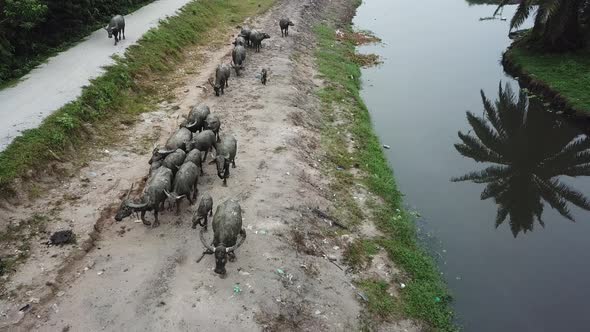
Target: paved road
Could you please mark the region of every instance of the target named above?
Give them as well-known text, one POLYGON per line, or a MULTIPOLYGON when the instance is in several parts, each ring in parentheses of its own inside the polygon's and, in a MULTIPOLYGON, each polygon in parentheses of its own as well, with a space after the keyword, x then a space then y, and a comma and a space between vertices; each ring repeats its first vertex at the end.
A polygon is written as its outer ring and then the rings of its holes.
POLYGON ((0 91, 0 151, 5 149, 8 144, 24 130, 37 127, 46 117, 81 94, 82 87, 88 84, 90 79, 97 77, 103 72, 103 67, 113 63, 112 54, 123 54, 126 48, 136 43, 144 33, 158 24, 159 20, 174 14, 180 8, 192 0, 158 0, 126 16, 126 39, 113 47, 114 39, 108 39, 105 31, 101 29, 93 33, 79 44, 51 58, 44 64, 31 71, 24 79, 15 86, 0 91))

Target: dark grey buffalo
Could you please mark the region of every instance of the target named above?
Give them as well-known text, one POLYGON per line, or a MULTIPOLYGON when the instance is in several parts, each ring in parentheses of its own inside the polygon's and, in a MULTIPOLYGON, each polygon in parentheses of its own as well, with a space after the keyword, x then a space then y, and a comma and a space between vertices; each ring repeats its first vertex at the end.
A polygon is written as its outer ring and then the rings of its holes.
POLYGON ((214 83, 210 78, 208 82, 212 85, 216 96, 219 96, 224 93, 224 88, 228 87, 228 81, 231 74, 231 67, 226 64, 219 64, 216 70, 215 79, 214 83))
POLYGON ((124 17, 120 15, 115 15, 110 21, 108 25, 104 28, 107 32, 108 34, 108 38, 112 38, 114 35, 115 39, 115 44, 116 46, 120 39, 121 41, 121 35, 123 40, 124 38, 125 40, 125 22, 124 17))
POLYGON ((217 168, 217 172, 220 179, 223 179, 223 185, 226 186, 227 184, 227 178, 230 176, 229 165, 231 162, 233 168, 236 167, 235 163, 235 159, 237 152, 237 140, 231 135, 224 135, 219 142, 215 142, 216 158, 210 162, 211 164, 215 163, 217 168))
POLYGON ((158 152, 166 154, 166 155, 175 151, 178 149, 182 149, 186 151, 188 143, 192 140, 192 133, 189 129, 185 128, 179 128, 175 133, 170 136, 165 145, 165 150, 161 150, 158 152))
POLYGON ((261 71, 261 83, 264 85, 266 85, 268 72, 266 71, 268 70, 263 68, 261 71))
POLYGON ((192 107, 186 120, 186 124, 184 126, 193 132, 202 131, 204 127, 206 117, 210 114, 210 110, 208 106, 201 103, 200 105, 192 107))
POLYGON ((207 158, 208 153, 214 145, 216 141, 216 137, 214 132, 210 130, 203 130, 202 132, 197 134, 190 143, 191 150, 196 149, 200 151, 205 153, 203 160, 204 162, 207 158))
POLYGON ((192 149, 186 156, 185 161, 184 159, 184 163, 191 162, 197 166, 200 170, 200 174, 202 175, 204 174, 202 164, 202 155, 200 150, 198 149, 192 149))
POLYGON ((192 206, 194 200, 198 194, 198 190, 197 186, 199 169, 195 164, 190 162, 188 163, 184 163, 179 169, 174 178, 173 188, 172 192, 165 191, 166 194, 169 208, 172 208, 172 204, 176 206, 176 214, 180 214, 180 204, 182 199, 186 197, 192 206))
POLYGON ((218 116, 214 114, 209 114, 206 119, 205 121, 206 125, 206 128, 214 132, 218 142, 219 140, 219 132, 221 124, 220 120, 218 116))
POLYGON ((120 221, 129 216, 134 212, 141 212, 141 219, 144 224, 150 226, 155 227, 159 226, 158 213, 162 207, 167 197, 164 191, 170 191, 173 175, 171 169, 164 167, 159 167, 148 180, 143 192, 140 202, 135 202, 129 199, 130 190, 126 198, 121 204, 115 218, 116 221, 120 221), (145 218, 145 213, 153 210, 155 220, 151 225, 145 218))
POLYGON ((212 225, 214 234, 212 243, 209 246, 204 237, 205 228, 201 229, 200 236, 201 240, 206 248, 208 253, 213 253, 215 256, 215 273, 223 275, 227 273, 225 268, 227 257, 231 261, 235 261, 235 250, 246 240, 246 231, 242 227, 241 205, 235 200, 227 200, 218 206, 213 219, 212 225))
POLYGON ((250 47, 251 45, 250 37, 251 35, 251 29, 247 27, 245 27, 241 29, 240 36, 241 36, 245 39, 246 43, 245 47, 250 47))
POLYGON ((288 32, 289 26, 294 26, 294 23, 287 18, 282 18, 281 20, 280 18, 279 24, 281 31, 282 37, 288 36, 288 32))
POLYGON ((246 57, 246 51, 244 47, 240 45, 236 45, 232 51, 232 66, 236 72, 236 76, 240 76, 240 72, 244 67, 244 61, 246 57))
POLYGON ((234 46, 238 46, 238 45, 242 46, 246 46, 246 40, 243 35, 239 35, 239 36, 235 38, 234 42, 232 43, 234 46))
POLYGON ((177 150, 167 155, 162 162, 162 166, 166 167, 172 170, 174 175, 182 164, 183 164, 186 157, 186 153, 181 149, 177 149, 177 150))
POLYGON ((266 33, 257 31, 258 30, 252 30, 250 36, 250 40, 252 44, 252 47, 254 47, 256 52, 260 52, 261 45, 263 40, 266 39, 270 38, 270 35, 266 33))
POLYGON ((192 219, 192 228, 195 229, 197 224, 201 226, 206 230, 208 226, 208 216, 212 216, 213 201, 212 197, 207 193, 203 194, 199 203, 198 208, 194 213, 192 219))

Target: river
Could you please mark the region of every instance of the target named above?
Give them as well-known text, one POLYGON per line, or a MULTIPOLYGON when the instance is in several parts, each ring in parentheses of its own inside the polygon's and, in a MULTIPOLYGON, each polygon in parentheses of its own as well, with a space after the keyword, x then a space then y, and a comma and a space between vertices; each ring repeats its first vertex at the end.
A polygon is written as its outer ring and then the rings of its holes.
MULTIPOLYGON (((590 178, 572 176, 590 163, 590 152, 565 155, 575 148, 571 143, 587 139, 578 130, 562 119, 546 112, 542 103, 533 98, 528 108, 505 105, 485 116, 480 89, 492 103, 499 98, 499 84, 507 85, 518 94, 518 83, 505 74, 500 63, 501 54, 510 43, 507 35, 509 22, 499 20, 479 21, 480 17, 491 16, 495 5, 470 5, 464 0, 364 0, 355 19, 356 26, 373 32, 383 40, 383 44, 360 47, 359 52, 380 54, 384 61, 383 65, 363 70, 363 97, 370 111, 375 129, 382 142, 391 146, 386 152, 406 203, 421 214, 424 229, 437 240, 436 256, 441 270, 451 290, 458 323, 466 331, 588 331, 590 324, 590 289, 588 285, 590 253, 590 212, 571 203, 588 204, 572 190, 590 196, 590 178), (473 113, 475 127, 483 123, 491 128, 496 113, 502 132, 494 137, 474 128, 468 121, 466 110, 473 113), (467 181, 453 183, 451 179, 495 164, 475 162, 479 159, 496 161, 496 166, 485 174, 472 174, 467 181), (459 131, 476 139, 465 144, 458 136, 459 131), (479 198, 487 185, 488 200, 479 198), (483 143, 484 147, 474 148, 474 141, 483 143)), ((510 19, 514 11, 514 7, 505 9, 503 15, 510 19)))
POLYGON ((97 77, 104 72, 104 67, 113 63, 112 55, 123 55, 126 49, 137 42, 149 29, 157 26, 160 20, 175 14, 178 9, 192 0, 158 0, 126 16, 126 40, 122 40, 117 46, 113 46, 115 39, 108 39, 106 31, 100 28, 75 46, 51 58, 45 63, 34 69, 15 85, 0 91, 0 151, 4 150, 8 144, 24 130, 37 127, 45 118, 64 105, 76 99, 81 93, 83 87, 89 84, 90 80, 97 77))

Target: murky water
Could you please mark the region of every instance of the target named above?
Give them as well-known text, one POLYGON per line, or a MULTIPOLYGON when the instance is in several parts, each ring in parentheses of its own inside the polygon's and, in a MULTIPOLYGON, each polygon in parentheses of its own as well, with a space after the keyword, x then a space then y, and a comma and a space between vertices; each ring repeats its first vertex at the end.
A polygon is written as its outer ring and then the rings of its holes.
MULTIPOLYGON (((507 36, 508 22, 499 20, 479 21, 480 17, 491 16, 496 6, 470 5, 463 0, 365 0, 354 22, 358 27, 374 31, 385 44, 362 47, 360 51, 380 54, 385 60, 382 66, 363 70, 364 98, 370 110, 376 130, 384 144, 392 146, 386 151, 407 204, 419 211, 427 228, 440 242, 440 267, 453 293, 459 323, 467 331, 589 331, 590 288, 588 282, 590 271, 590 212, 575 205, 587 206, 590 195, 590 179, 581 175, 589 173, 590 152, 587 138, 569 124, 545 112, 541 102, 531 99, 528 111, 526 103, 518 104, 518 84, 504 73, 499 62, 502 51, 511 43, 507 36), (480 89, 491 103, 485 114, 480 89), (500 97, 504 101, 499 105, 493 105, 500 97), (468 122, 467 110, 473 115, 468 122), (502 81, 503 92, 498 91, 502 81)), ((503 15, 510 18, 515 8, 506 8, 503 15)))
POLYGON ((113 63, 112 55, 122 55, 126 48, 136 43, 144 33, 158 24, 159 20, 175 14, 176 11, 191 0, 158 0, 125 17, 126 23, 126 40, 121 41, 117 46, 113 46, 115 39, 108 39, 106 31, 101 29, 93 33, 82 42, 62 53, 49 59, 46 63, 33 70, 20 82, 15 86, 0 91, 0 151, 6 148, 9 143, 24 130, 37 127, 48 115, 79 96, 83 86, 87 85, 91 79, 100 75, 103 71, 103 67, 113 63))

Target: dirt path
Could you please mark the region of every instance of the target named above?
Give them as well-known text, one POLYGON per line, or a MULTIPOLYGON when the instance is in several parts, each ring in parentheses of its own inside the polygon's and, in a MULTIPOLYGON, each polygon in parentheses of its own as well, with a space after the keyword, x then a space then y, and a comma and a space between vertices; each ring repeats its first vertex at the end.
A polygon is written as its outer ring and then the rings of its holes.
POLYGON ((240 78, 232 77, 225 95, 218 98, 200 88, 221 58, 228 63, 229 45, 220 50, 205 51, 206 63, 200 73, 189 78, 177 91, 175 100, 158 111, 143 115, 143 121, 130 128, 131 136, 114 151, 103 151, 103 157, 88 164, 78 176, 56 188, 32 206, 12 209, 6 217, 11 222, 32 214, 54 211, 52 229, 69 226, 82 236, 81 250, 33 246, 31 259, 15 275, 9 286, 16 297, 0 300, 4 323, 19 322, 17 329, 88 331, 205 330, 221 331, 238 330, 290 330, 327 331, 358 330, 360 308, 348 274, 326 258, 340 258, 349 236, 333 236, 335 228, 328 228, 310 209, 328 205, 325 181, 320 178, 316 154, 320 137, 314 125, 320 115, 313 92, 321 82, 314 78, 311 23, 323 4, 317 1, 291 1, 283 0, 267 14, 248 25, 269 32, 274 38, 265 41, 261 53, 248 52, 246 69, 240 78), (238 140, 237 168, 233 169, 227 187, 222 187, 213 165, 207 165, 198 190, 211 193, 215 205, 229 198, 239 198, 248 238, 237 252, 237 261, 227 265, 227 276, 221 279, 212 270, 214 263, 213 256, 207 256, 199 263, 195 262, 203 250, 197 231, 190 228, 191 213, 186 204, 180 217, 167 212, 162 215, 160 228, 151 229, 131 219, 115 224, 112 219, 114 209, 130 184, 145 181, 151 144, 156 137, 161 145, 178 124, 180 116, 197 103, 206 103, 222 120, 222 132, 233 134, 238 140), (277 18, 289 16, 296 24, 288 38, 280 38, 277 18), (256 76, 263 67, 271 69, 268 86, 261 85, 256 76), (27 298, 38 299, 24 318, 18 310, 27 298), (60 267, 63 259, 72 261, 65 269, 60 267), (57 200, 67 208, 54 209, 57 200), (61 202, 67 197, 73 197, 71 201, 61 202))

